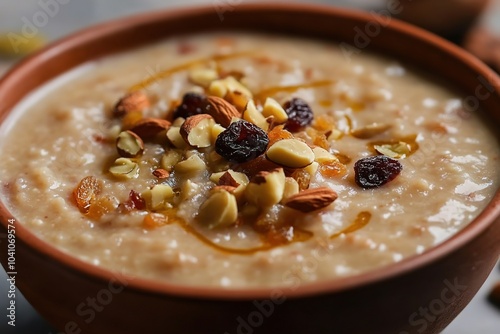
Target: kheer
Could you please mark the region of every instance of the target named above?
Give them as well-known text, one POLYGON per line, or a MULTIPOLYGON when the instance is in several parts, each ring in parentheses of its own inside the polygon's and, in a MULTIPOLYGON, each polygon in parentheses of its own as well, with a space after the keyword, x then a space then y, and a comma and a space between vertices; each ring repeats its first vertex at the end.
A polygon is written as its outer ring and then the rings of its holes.
POLYGON ((290 285, 353 275, 396 262, 441 243, 472 221, 486 206, 500 185, 498 166, 500 148, 496 137, 474 112, 466 110, 459 94, 397 62, 368 53, 346 56, 335 44, 277 36, 242 34, 208 34, 167 41, 85 65, 47 85, 20 105, 2 129, 1 195, 17 218, 43 240, 78 258, 104 268, 171 283, 233 287, 290 285))

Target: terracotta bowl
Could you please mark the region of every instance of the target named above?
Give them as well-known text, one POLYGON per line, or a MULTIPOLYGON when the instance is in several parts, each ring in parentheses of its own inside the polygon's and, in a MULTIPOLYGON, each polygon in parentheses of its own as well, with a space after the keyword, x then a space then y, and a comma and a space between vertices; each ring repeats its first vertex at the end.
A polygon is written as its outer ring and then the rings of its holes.
MULTIPOLYGON (((16 221, 16 263, 18 287, 40 314, 63 333, 123 334, 152 333, 365 333, 438 333, 465 307, 483 283, 497 260, 500 252, 500 195, 498 191, 491 204, 466 228, 449 240, 423 254, 363 275, 301 286, 295 289, 244 289, 232 290, 179 286, 120 275, 77 260, 42 241, 16 221)), ((0 83, 0 120, 4 119, 18 102, 42 84, 82 63, 159 40, 174 35, 212 30, 255 30, 307 36, 338 42, 357 43, 356 30, 368 31, 369 26, 386 25, 388 20, 378 19, 368 14, 320 6, 293 4, 250 4, 226 8, 222 22, 215 7, 203 7, 181 10, 172 10, 124 19, 88 29, 56 43, 17 66, 0 83)), ((462 50, 429 33, 391 19, 389 25, 382 27, 377 35, 367 31, 368 41, 363 47, 367 50, 381 53, 416 66, 443 78, 452 83, 472 101, 478 101, 496 129, 500 128, 500 79, 483 64, 462 50)), ((15 218, 0 202, 0 235, 4 234, 9 220, 15 218)), ((1 263, 7 268, 7 242, 2 239, 0 254, 1 263)))

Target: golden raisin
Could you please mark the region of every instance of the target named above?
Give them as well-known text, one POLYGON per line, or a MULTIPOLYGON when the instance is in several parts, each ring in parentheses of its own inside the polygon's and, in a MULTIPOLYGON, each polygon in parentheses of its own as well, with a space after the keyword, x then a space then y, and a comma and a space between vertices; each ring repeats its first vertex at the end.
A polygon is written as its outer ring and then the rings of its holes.
POLYGON ((313 144, 322 148, 326 150, 329 150, 330 148, 330 144, 328 140, 327 139, 325 134, 318 134, 314 139, 313 144))
POLYGON ((156 213, 149 213, 144 217, 143 222, 143 227, 147 229, 154 229, 168 224, 168 217, 162 214, 156 213))
POLYGON ((275 143, 280 140, 286 139, 290 139, 294 138, 294 137, 290 131, 284 130, 284 125, 280 125, 275 127, 268 133, 269 141, 268 147, 272 146, 275 143))
POLYGON ((327 161, 329 162, 322 163, 319 168, 320 173, 324 176, 327 177, 341 177, 347 174, 347 168, 345 165, 338 161, 327 161))
POLYGON ((77 206, 82 213, 87 213, 90 208, 92 203, 96 200, 98 195, 102 192, 102 182, 98 180, 92 176, 88 176, 81 180, 77 187, 73 190, 73 197, 75 201, 77 206))
POLYGON ((308 189, 311 181, 311 176, 308 172, 303 169, 298 169, 292 173, 291 177, 292 177, 296 180, 299 185, 299 189, 302 190, 308 189))
POLYGON ((328 115, 320 115, 318 116, 317 116, 313 124, 313 126, 316 130, 321 131, 330 131, 334 129, 335 125, 334 118, 328 115))
POLYGON ((128 112, 123 118, 122 121, 122 128, 126 130, 131 128, 141 120, 142 120, 143 116, 142 112, 138 111, 128 112))
POLYGON ((115 199, 110 197, 103 197, 98 199, 97 199, 91 203, 87 214, 88 217, 95 220, 99 219, 103 216, 114 211, 117 207, 117 205, 115 199))

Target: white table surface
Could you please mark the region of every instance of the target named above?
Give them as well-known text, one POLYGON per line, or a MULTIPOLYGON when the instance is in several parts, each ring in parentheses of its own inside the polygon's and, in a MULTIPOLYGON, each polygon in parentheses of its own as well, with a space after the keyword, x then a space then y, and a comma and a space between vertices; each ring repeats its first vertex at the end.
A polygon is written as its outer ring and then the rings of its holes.
MULTIPOLYGON (((243 0, 122 0, 73 0, 59 7, 58 13, 49 19, 46 25, 40 28, 41 32, 51 40, 55 39, 92 24, 127 15, 173 6, 178 6, 194 4, 209 4, 213 5, 222 3, 235 4, 243 0)), ((482 288, 473 300, 443 333, 448 334, 469 334, 473 333, 490 334, 500 334, 500 310, 494 308, 486 301, 486 297, 495 282, 500 280, 500 271, 498 265, 482 288)), ((7 290, 6 275, 2 267, 0 271, 0 334, 54 334, 58 331, 51 328, 31 307, 22 296, 17 296, 17 327, 7 326, 4 313, 7 306, 7 290)), ((40 0, 0 0, 0 32, 19 31, 23 24, 22 17, 30 18, 38 11, 43 10, 40 6, 40 0)), ((353 7, 375 7, 381 4, 384 0, 318 0, 309 2, 329 3, 337 5, 353 7)), ((0 59, 0 73, 7 68, 10 64, 0 59)))

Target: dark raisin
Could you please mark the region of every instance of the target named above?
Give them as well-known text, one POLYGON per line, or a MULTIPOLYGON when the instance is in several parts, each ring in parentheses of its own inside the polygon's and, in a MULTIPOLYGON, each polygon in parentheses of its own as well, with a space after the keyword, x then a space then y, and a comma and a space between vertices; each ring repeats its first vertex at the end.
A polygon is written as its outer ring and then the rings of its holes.
POLYGON ((312 123, 314 116, 312 110, 306 101, 299 98, 295 98, 285 104, 284 108, 288 116, 288 119, 285 128, 286 129, 292 132, 297 132, 303 130, 304 128, 312 123))
POLYGON ((129 197, 126 202, 121 205, 123 209, 127 212, 133 211, 136 210, 143 210, 146 208, 146 204, 144 199, 142 198, 141 194, 133 190, 131 190, 129 194, 129 197))
POLYGON ((192 92, 187 92, 184 96, 181 104, 177 108, 174 112, 174 119, 179 117, 188 118, 188 117, 200 114, 208 113, 210 106, 205 96, 201 94, 192 92))
POLYGON ((259 127, 249 122, 241 120, 231 124, 229 127, 218 136, 215 145, 216 152, 227 160, 232 162, 243 163, 256 158, 265 152, 269 141, 268 135, 259 127))
POLYGON ((374 156, 361 159, 355 163, 354 169, 355 171, 355 182, 361 187, 366 189, 377 188, 395 179, 401 172, 403 168, 400 162, 383 155, 374 156))

